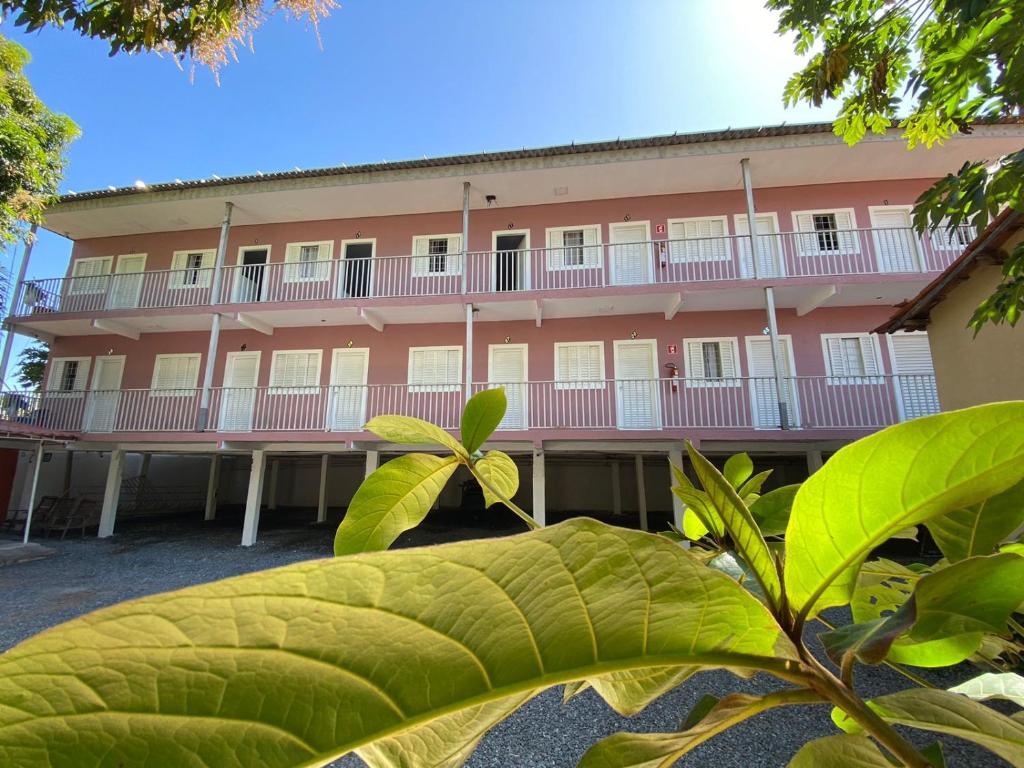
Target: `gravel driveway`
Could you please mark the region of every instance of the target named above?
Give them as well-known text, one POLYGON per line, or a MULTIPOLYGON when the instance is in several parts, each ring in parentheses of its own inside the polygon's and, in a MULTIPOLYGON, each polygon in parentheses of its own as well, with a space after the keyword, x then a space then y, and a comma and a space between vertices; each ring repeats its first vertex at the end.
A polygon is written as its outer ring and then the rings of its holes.
MULTIPOLYGON (((108 540, 89 539, 45 542, 58 551, 53 558, 0 568, 0 649, 5 649, 50 626, 119 601, 331 554, 331 530, 292 529, 262 530, 260 543, 248 550, 237 546, 240 528, 233 525, 206 529, 177 522, 173 525, 139 525, 108 540)), ((563 706, 559 689, 541 694, 487 735, 467 764, 471 768, 561 768, 573 765, 592 742, 618 730, 671 731, 705 692, 720 695, 736 691, 762 693, 778 688, 778 682, 766 676, 743 680, 723 671, 703 673, 652 704, 641 715, 627 720, 616 715, 591 691, 563 706)), ((783 766, 806 740, 836 733, 825 707, 794 707, 771 711, 730 730, 690 753, 679 766, 742 766, 746 768, 783 766)), ((866 698, 909 687, 904 679, 887 668, 860 668, 858 689, 866 698)), ((948 766, 999 766, 1007 764, 967 743, 945 739, 948 766)), ((504 532, 472 529, 448 530, 425 528, 403 538, 402 545, 433 543, 461 537, 498 535, 504 532)), ((937 684, 949 687, 977 673, 965 666, 928 675, 937 684)), ((336 766, 360 766, 360 760, 351 757, 338 761, 336 766)), ((934 739, 916 739, 923 746, 934 739)))

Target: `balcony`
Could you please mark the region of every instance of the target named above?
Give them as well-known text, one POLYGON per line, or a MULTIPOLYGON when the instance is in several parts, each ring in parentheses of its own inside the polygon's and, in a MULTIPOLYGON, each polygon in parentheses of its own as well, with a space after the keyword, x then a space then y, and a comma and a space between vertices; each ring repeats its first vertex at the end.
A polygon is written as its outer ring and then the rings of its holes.
POLYGON ((445 296, 517 294, 645 286, 666 287, 769 279, 777 284, 787 280, 851 276, 912 275, 939 272, 951 263, 975 234, 967 227, 952 234, 941 232, 921 238, 910 229, 875 229, 759 234, 757 260, 751 257, 750 239, 746 235, 697 239, 652 241, 506 251, 495 251, 304 262, 224 266, 218 295, 213 295, 213 269, 196 269, 40 279, 26 282, 13 304, 13 317, 39 319, 56 314, 93 313, 114 310, 154 309, 306 302, 343 302, 445 296))
MULTIPOLYGON (((474 385, 474 390, 504 386, 510 406, 497 432, 506 439, 561 438, 630 433, 635 437, 653 433, 679 437, 697 430, 782 434, 775 378, 744 377, 740 378, 691 380, 679 378, 630 380, 548 381, 474 385)), ((213 388, 206 432, 228 439, 254 439, 291 434, 306 441, 320 432, 323 440, 342 432, 352 436, 364 435, 363 424, 376 415, 401 414, 425 419, 450 430, 457 429, 465 399, 461 384, 425 387, 402 384, 378 384, 355 386, 213 388)), ((201 390, 172 390, 129 389, 116 391, 0 393, 0 420, 8 431, 87 435, 96 440, 105 435, 144 435, 161 440, 173 435, 196 434, 201 390)), ((935 413, 939 410, 934 377, 922 375, 862 377, 800 376, 782 379, 788 434, 857 434, 876 430, 905 419, 935 413)))

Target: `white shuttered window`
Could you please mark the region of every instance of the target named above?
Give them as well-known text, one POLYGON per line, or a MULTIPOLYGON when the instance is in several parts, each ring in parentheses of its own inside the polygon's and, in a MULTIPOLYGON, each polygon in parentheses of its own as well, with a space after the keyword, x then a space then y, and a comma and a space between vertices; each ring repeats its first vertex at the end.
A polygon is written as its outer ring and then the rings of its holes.
POLYGON ((801 256, 814 256, 836 254, 850 254, 859 252, 858 234, 852 230, 856 229, 853 209, 837 209, 835 210, 803 211, 793 213, 794 224, 798 233, 797 238, 797 248, 801 256))
POLYGON ((71 392, 80 392, 85 390, 91 361, 91 357, 67 357, 65 358, 54 358, 50 364, 50 370, 47 387, 48 391, 71 392))
POLYGON ((685 359, 685 377, 687 386, 739 386, 738 342, 735 337, 684 339, 685 359))
POLYGON ((881 367, 876 340, 870 334, 824 334, 822 339, 827 369, 831 384, 845 384, 864 383, 861 379, 880 375, 881 367), (843 377, 852 377, 851 381, 843 377))
POLYGON ((553 228, 546 230, 548 252, 546 261, 548 270, 594 269, 602 265, 600 242, 600 225, 595 225, 553 228))
POLYGON ((434 392, 457 391, 462 387, 462 346, 451 346, 449 347, 418 347, 410 348, 409 354, 408 381, 411 392, 434 392))
POLYGON ((725 261, 731 259, 730 244, 728 239, 727 216, 668 220, 671 262, 725 261))
POLYGON ((113 263, 113 257, 79 258, 72 263, 72 279, 69 289, 69 294, 88 294, 105 293, 113 263))
POLYGON ((216 251, 211 249, 206 250, 178 251, 173 253, 169 285, 170 289, 206 288, 210 287, 216 251))
POLYGON ((178 396, 191 394, 197 387, 201 356, 199 352, 189 354, 169 354, 156 356, 151 386, 151 396, 178 396))
POLYGON ((554 344, 555 354, 555 389, 597 389, 604 388, 605 371, 604 350, 604 342, 580 342, 576 343, 558 343, 554 344))
POLYGON ((461 275, 462 250, 462 239, 460 234, 450 234, 446 235, 435 235, 417 236, 413 238, 413 275, 419 277, 461 275))
POLYGON ((330 265, 333 249, 333 241, 323 241, 321 242, 289 243, 286 248, 285 257, 286 265, 284 277, 284 282, 300 282, 323 281, 329 278, 330 265))
POLYGON ((269 394, 281 395, 294 394, 315 394, 319 388, 322 350, 291 350, 289 351, 277 351, 273 353, 270 383, 271 389, 269 394))

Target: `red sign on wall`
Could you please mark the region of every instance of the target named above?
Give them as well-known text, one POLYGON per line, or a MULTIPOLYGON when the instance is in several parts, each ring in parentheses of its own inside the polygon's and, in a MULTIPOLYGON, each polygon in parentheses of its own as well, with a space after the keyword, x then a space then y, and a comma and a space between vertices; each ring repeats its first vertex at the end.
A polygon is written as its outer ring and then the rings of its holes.
POLYGON ((655 230, 656 234, 664 234, 666 231, 666 226, 663 224, 658 224, 655 226, 655 230))
POLYGON ((674 344, 668 344, 667 347, 667 354, 673 355, 678 353, 678 346, 674 344))

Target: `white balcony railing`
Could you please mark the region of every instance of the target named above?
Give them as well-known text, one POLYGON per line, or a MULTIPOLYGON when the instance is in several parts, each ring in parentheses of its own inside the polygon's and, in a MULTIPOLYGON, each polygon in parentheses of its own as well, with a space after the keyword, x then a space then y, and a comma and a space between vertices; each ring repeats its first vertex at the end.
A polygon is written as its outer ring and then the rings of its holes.
POLYGON ((941 232, 921 238, 910 229, 864 229, 758 235, 758 258, 753 260, 748 236, 672 240, 426 256, 388 256, 313 262, 225 265, 218 297, 211 296, 213 269, 160 271, 27 281, 13 303, 14 316, 140 308, 161 308, 268 302, 300 302, 585 289, 638 285, 666 285, 739 280, 937 272, 948 266, 975 234, 966 227, 954 233, 941 232))
MULTIPOLYGON (((606 430, 678 431, 696 429, 780 429, 776 381, 769 376, 707 380, 667 379, 520 382, 474 385, 474 390, 503 386, 510 404, 500 432, 536 430, 559 432, 606 430)), ((420 417, 449 430, 457 429, 464 402, 462 386, 428 387, 400 384, 342 386, 213 388, 207 430, 223 434, 261 432, 361 432, 364 422, 377 415, 398 414, 420 417)), ((9 430, 24 428, 66 433, 168 433, 196 431, 201 391, 128 389, 115 391, 0 393, 0 418, 9 430)), ((936 413, 939 409, 933 375, 859 377, 800 376, 784 379, 784 394, 789 428, 801 430, 874 430, 908 418, 936 413)))

